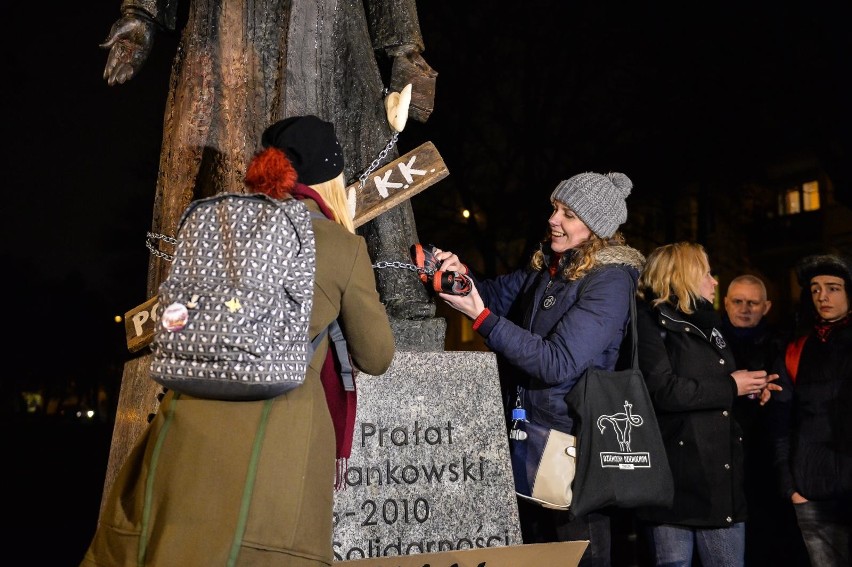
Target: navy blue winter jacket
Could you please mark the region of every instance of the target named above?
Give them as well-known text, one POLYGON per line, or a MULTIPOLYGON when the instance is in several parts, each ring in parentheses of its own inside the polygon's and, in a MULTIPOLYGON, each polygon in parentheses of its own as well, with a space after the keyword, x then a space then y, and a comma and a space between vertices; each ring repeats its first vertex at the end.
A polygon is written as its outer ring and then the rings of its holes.
POLYGON ((553 279, 546 268, 540 271, 524 268, 492 279, 475 282, 486 307, 491 311, 478 328, 488 347, 497 354, 502 384, 508 396, 507 403, 513 405, 516 386, 523 386, 523 403, 529 420, 574 435, 574 422, 565 397, 587 368, 594 367, 610 370, 614 368, 629 316, 629 304, 644 258, 640 252, 627 246, 611 246, 597 253, 599 265, 577 281, 565 281, 559 272, 553 279))

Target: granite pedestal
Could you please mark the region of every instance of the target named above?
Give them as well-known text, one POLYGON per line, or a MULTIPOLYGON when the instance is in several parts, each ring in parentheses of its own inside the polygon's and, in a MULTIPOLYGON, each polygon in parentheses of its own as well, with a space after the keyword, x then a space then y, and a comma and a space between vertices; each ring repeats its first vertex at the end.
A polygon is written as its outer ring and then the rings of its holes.
POLYGON ((360 374, 357 379, 358 403, 353 448, 346 475, 346 489, 335 494, 334 513, 334 550, 336 561, 378 557, 517 545, 522 544, 495 354, 482 352, 397 352, 389 370, 381 376, 360 374))

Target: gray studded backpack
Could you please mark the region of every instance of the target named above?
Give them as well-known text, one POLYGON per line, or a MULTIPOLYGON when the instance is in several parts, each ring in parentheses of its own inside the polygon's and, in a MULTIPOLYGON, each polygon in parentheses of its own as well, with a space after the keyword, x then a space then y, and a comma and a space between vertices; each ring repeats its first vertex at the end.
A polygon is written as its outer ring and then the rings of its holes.
POLYGON ((315 277, 315 245, 310 211, 297 199, 276 200, 261 194, 250 195, 226 193, 192 202, 180 218, 173 261, 168 275, 159 287, 160 320, 152 344, 151 378, 165 387, 197 397, 226 400, 255 400, 275 397, 303 383, 313 349, 308 333, 315 277))

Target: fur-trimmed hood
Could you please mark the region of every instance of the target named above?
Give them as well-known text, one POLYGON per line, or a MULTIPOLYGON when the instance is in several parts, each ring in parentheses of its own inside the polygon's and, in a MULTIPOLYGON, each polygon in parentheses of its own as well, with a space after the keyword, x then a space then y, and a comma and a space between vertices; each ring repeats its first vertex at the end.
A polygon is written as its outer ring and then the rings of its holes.
POLYGON ((598 262, 603 265, 608 264, 621 264, 633 267, 638 271, 641 272, 645 264, 646 259, 643 254, 636 249, 626 245, 618 245, 614 246, 609 246, 596 253, 595 257, 598 262))

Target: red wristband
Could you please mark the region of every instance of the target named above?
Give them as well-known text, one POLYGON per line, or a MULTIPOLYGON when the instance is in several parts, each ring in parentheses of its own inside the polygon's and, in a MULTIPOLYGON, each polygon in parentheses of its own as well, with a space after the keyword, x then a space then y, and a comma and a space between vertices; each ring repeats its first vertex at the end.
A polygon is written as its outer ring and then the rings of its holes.
POLYGON ((491 312, 486 306, 473 322, 472 326, 473 330, 477 330, 491 312))

